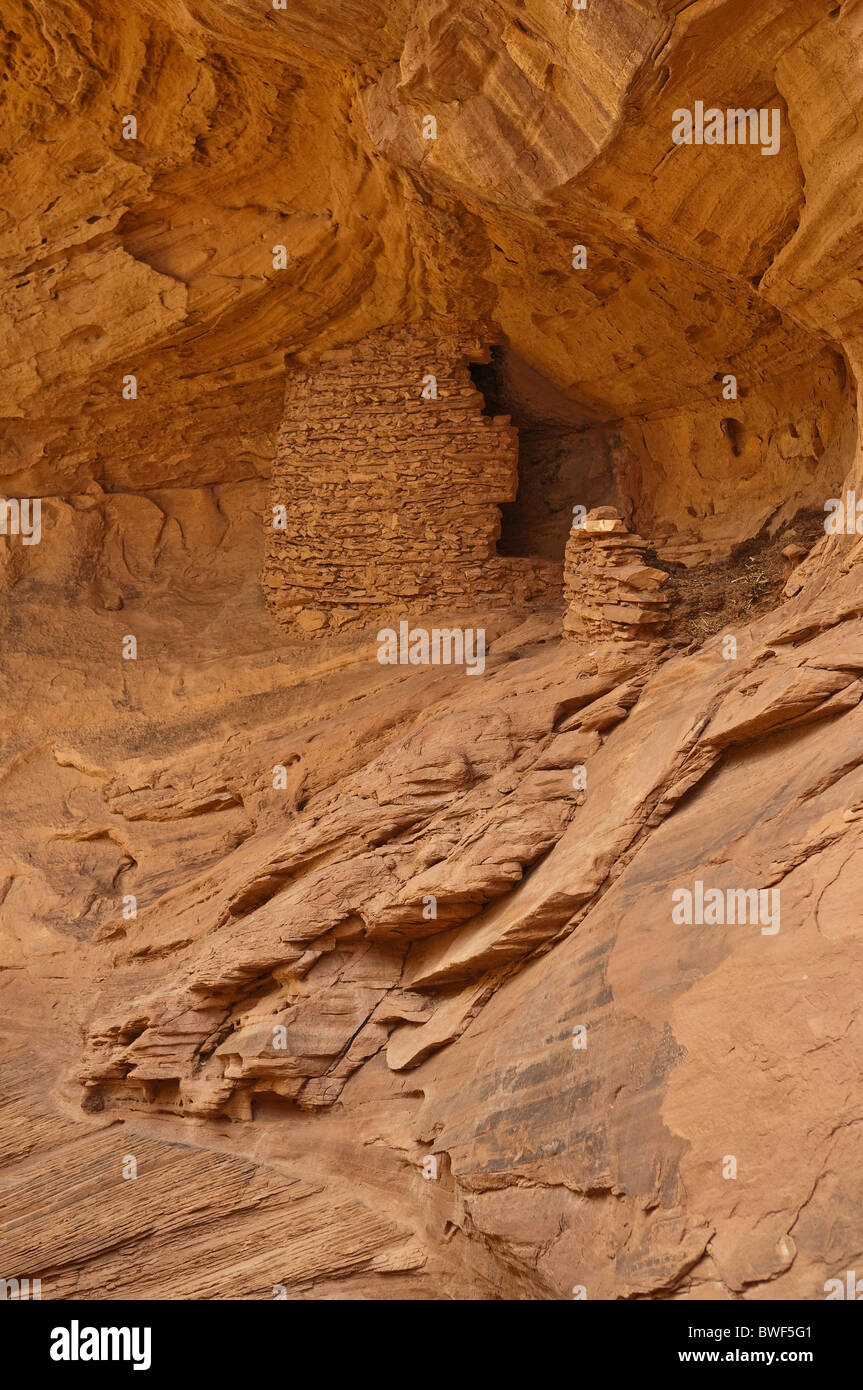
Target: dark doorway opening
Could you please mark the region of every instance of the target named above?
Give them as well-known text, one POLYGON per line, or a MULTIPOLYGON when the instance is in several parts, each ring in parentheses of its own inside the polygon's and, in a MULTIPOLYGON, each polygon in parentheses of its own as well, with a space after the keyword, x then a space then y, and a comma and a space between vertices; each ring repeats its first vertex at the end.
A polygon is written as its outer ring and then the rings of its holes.
POLYGON ((493 346, 489 363, 470 365, 472 381, 484 397, 486 415, 508 415, 519 434, 518 491, 514 501, 501 505, 501 531, 496 553, 503 556, 542 557, 562 561, 572 522, 572 506, 620 505, 619 481, 624 470, 624 447, 618 431, 591 418, 577 403, 503 346, 493 346))

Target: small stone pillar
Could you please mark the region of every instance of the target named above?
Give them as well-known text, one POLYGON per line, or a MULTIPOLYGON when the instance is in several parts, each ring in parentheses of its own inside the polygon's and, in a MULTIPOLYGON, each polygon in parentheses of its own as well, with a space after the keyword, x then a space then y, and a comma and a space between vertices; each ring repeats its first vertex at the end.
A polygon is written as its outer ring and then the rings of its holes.
POLYGON ((564 619, 563 637, 582 642, 651 642, 659 640, 668 618, 669 599, 660 592, 668 579, 667 573, 643 563, 648 542, 628 530, 616 509, 605 506, 588 512, 581 525, 574 525, 566 547, 564 569, 564 591, 568 606, 564 619))

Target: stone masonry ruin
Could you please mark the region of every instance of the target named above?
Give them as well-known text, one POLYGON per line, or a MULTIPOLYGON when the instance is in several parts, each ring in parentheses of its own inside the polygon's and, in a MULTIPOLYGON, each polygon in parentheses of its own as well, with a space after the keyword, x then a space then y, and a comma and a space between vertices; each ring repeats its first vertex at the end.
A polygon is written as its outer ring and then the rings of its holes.
MULTIPOLYGON (((716 541, 693 543, 680 507, 665 516, 657 505, 666 473, 648 470, 631 443, 635 428, 564 393, 512 351, 488 325, 438 318, 383 328, 288 372, 272 475, 262 585, 270 610, 292 637, 303 638, 357 629, 370 631, 435 613, 470 615, 471 624, 502 610, 568 606, 563 636, 587 642, 653 640, 665 631, 669 605, 676 611, 671 624, 680 640, 702 637, 722 622, 721 611, 702 612, 700 567, 717 553, 716 541), (587 511, 600 530, 570 530, 574 505, 587 511), (652 571, 641 559, 649 544, 664 568, 652 571), (669 569, 678 572, 667 589, 659 576, 669 569), (638 524, 650 541, 629 534, 638 524)), ((717 611, 733 600, 741 612, 782 586, 773 570, 735 560, 734 535, 758 528, 731 511, 723 549, 736 572, 721 588, 717 611)), ((787 543, 810 539, 806 525, 778 535, 787 543)), ((700 467, 695 457, 686 475, 698 482, 700 467)))
POLYGON ((485 609, 561 597, 561 564, 547 558, 496 555, 501 505, 516 497, 518 437, 507 416, 483 414, 485 401, 471 379, 470 364, 489 361, 488 336, 480 327, 428 322, 378 330, 350 347, 326 352, 319 362, 289 373, 274 465, 263 586, 270 607, 283 626, 300 635, 341 630, 437 609, 453 610, 481 603, 485 609))
POLYGON ((666 572, 645 563, 646 540, 630 532, 614 508, 600 507, 588 512, 581 526, 574 526, 567 544, 565 566, 565 594, 568 606, 564 619, 563 636, 577 641, 654 642, 660 637, 668 619, 669 600, 662 590, 669 576, 666 572))

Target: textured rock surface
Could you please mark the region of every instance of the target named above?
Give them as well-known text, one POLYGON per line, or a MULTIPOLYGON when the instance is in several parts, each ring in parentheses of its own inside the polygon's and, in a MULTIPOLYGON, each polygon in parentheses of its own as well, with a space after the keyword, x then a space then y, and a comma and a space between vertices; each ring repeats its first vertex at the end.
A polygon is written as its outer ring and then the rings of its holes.
MULTIPOLYGON (((863 487, 858 423, 863 307, 859 264, 863 6, 858 0, 604 0, 579 13, 547 0, 339 5, 303 0, 284 12, 250 1, 112 9, 37 0, 6 15, 3 111, 12 133, 2 167, 3 495, 42 500, 41 542, 0 535, 0 1153, 0 1277, 41 1277, 44 1297, 288 1298, 567 1299, 580 1284, 592 1298, 818 1299, 863 1248, 863 1023, 859 1003, 863 779, 863 539, 853 531, 822 536, 759 615, 677 647, 562 629, 561 563, 573 505, 614 506, 682 585, 706 561, 729 556, 729 591, 749 562, 736 543, 796 543, 780 526, 863 487), (505 451, 434 478, 460 516, 468 505, 459 474, 476 477, 476 529, 449 535, 434 504, 421 566, 480 564, 492 586, 390 587, 385 547, 328 549, 406 611, 486 629, 486 671, 378 664, 374 624, 328 625, 335 594, 312 575, 310 608, 328 623, 284 628, 271 613, 274 489, 300 535, 318 484, 278 439, 287 389, 360 360, 371 334, 441 321, 489 325, 495 402, 534 430, 527 456, 540 467, 545 436, 564 460, 548 471, 549 513, 502 519, 510 537, 542 536, 536 549, 489 554, 514 458, 505 451), (698 102, 780 109, 782 149, 672 145, 672 111, 698 102), (781 921, 680 921, 673 893, 780 893, 781 921)), ((540 509, 547 482, 534 471, 525 490, 540 509)))

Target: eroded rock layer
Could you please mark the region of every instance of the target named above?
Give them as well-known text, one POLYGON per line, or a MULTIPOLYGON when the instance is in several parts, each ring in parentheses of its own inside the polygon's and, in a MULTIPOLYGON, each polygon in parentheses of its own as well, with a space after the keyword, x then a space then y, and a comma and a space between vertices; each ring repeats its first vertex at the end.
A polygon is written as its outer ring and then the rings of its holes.
POLYGON ((2 191, 2 496, 41 505, 38 539, 5 520, 0 540, 0 1278, 42 1279, 42 1298, 571 1299, 816 1299, 858 1264, 863 1240, 863 1018, 859 1007, 863 693, 860 206, 862 0, 590 0, 584 12, 550 0, 299 1, 283 12, 254 0, 114 7, 19 1, 5 14, 2 191), (377 625, 426 616, 485 634, 485 667, 378 662, 377 625), (696 104, 779 112, 779 146, 673 143, 673 115, 696 104), (711 621, 675 629, 674 601, 695 613, 705 596, 711 621), (493 348, 486 402, 469 372, 493 348), (612 528, 569 533, 578 506, 612 528), (522 475, 508 413, 529 438, 522 475))

